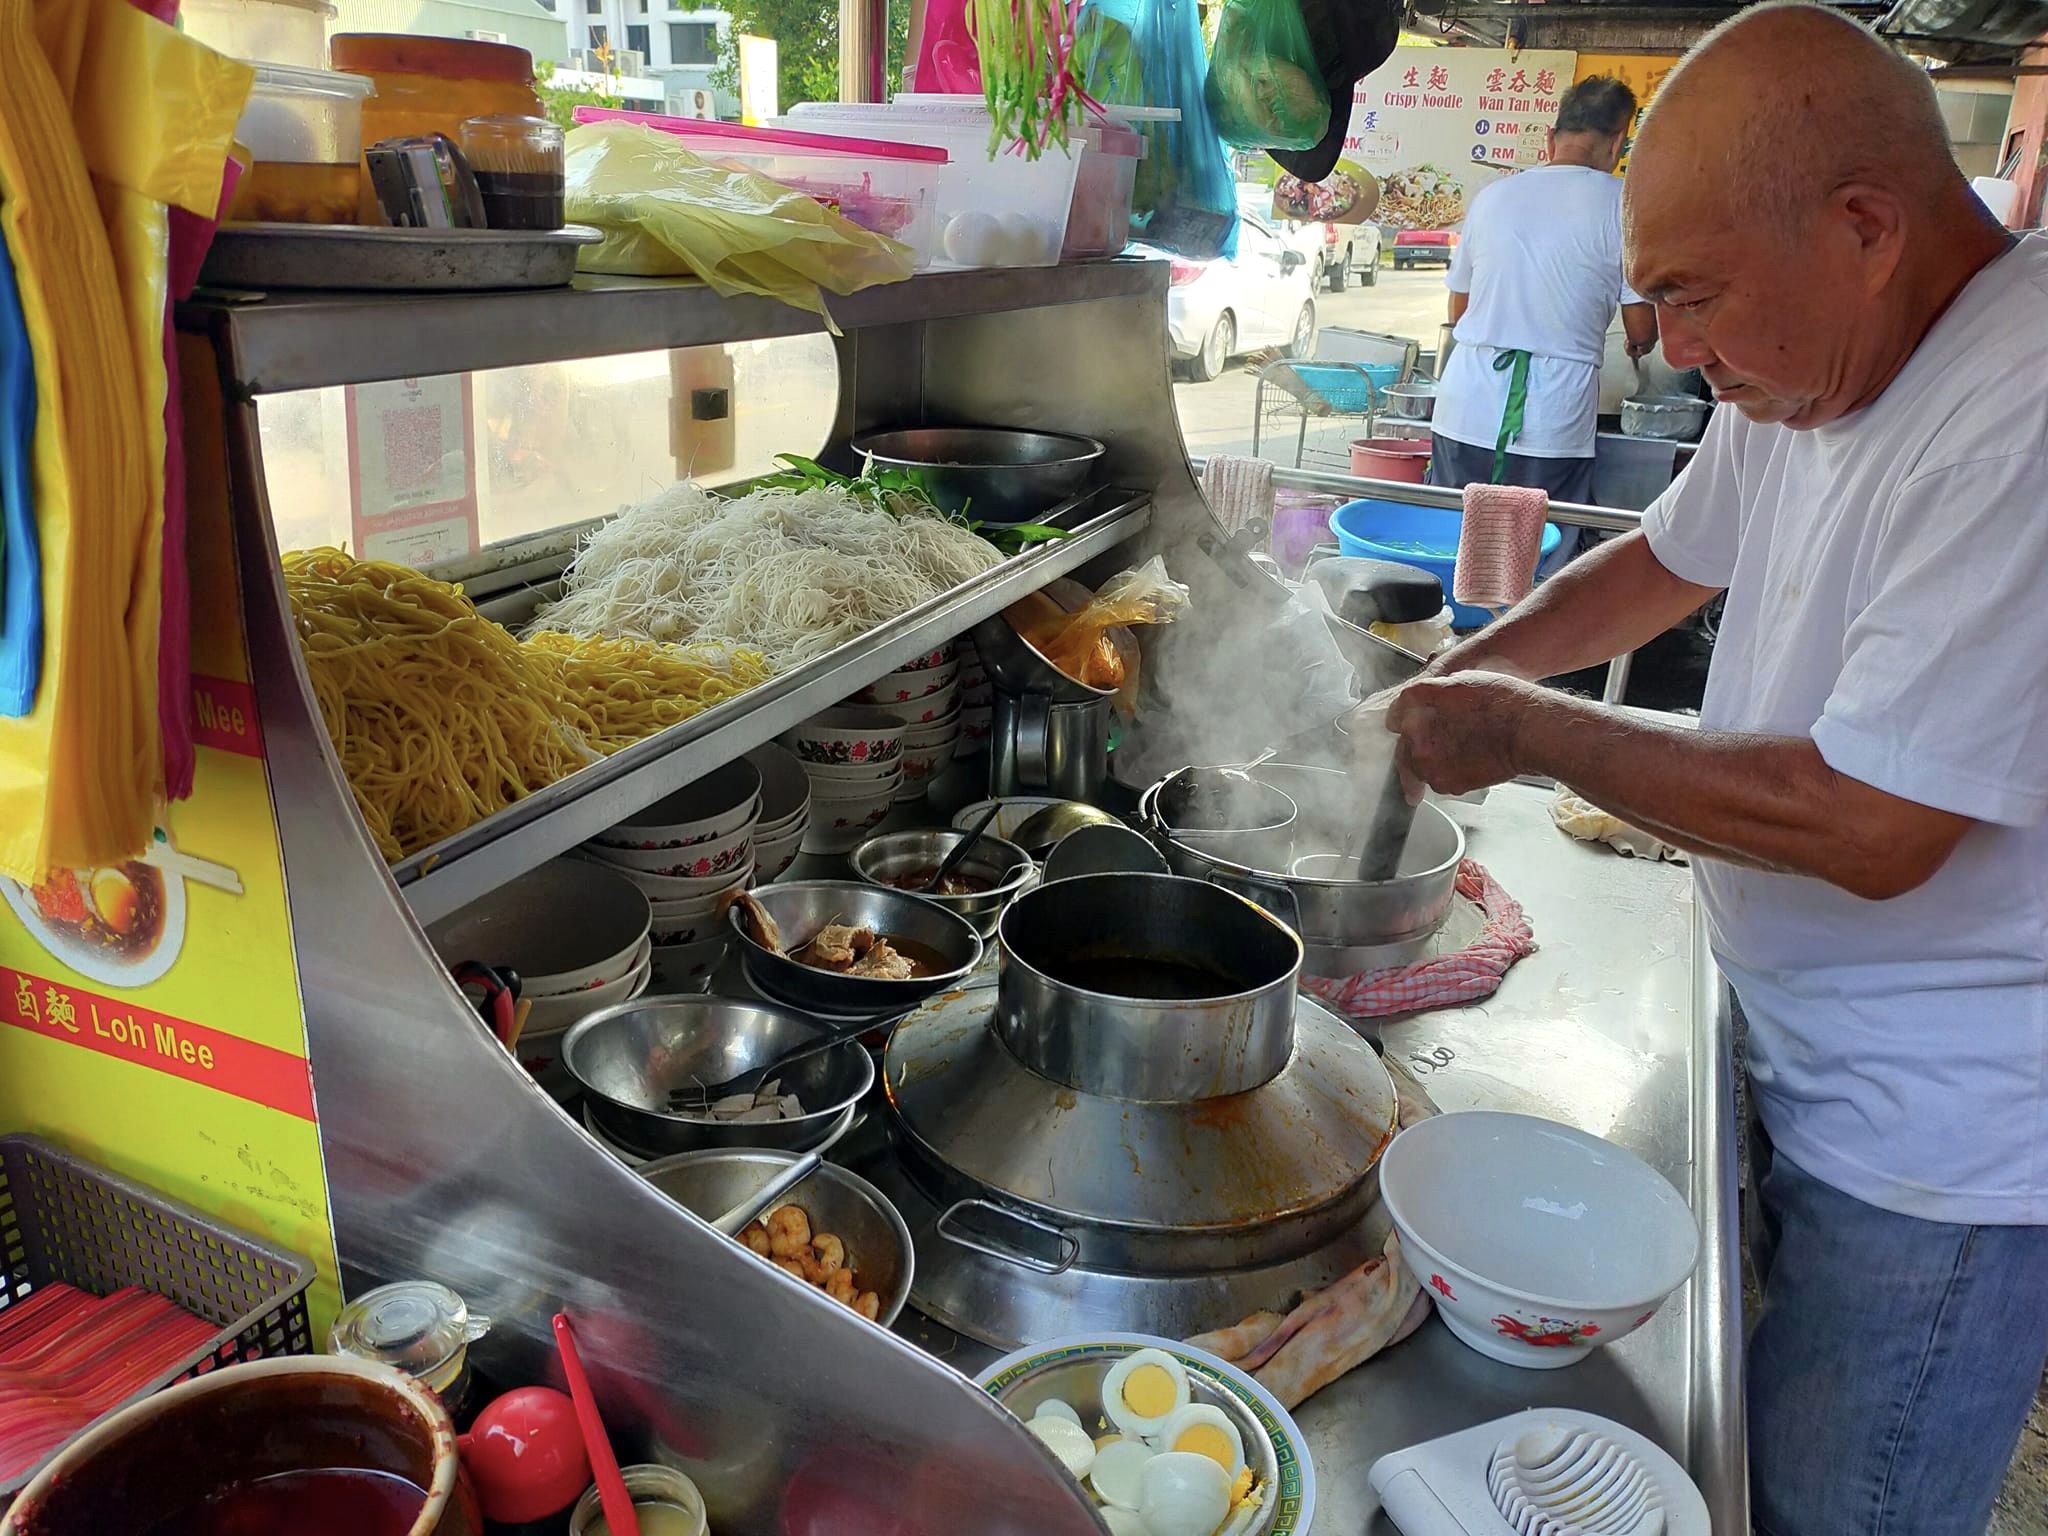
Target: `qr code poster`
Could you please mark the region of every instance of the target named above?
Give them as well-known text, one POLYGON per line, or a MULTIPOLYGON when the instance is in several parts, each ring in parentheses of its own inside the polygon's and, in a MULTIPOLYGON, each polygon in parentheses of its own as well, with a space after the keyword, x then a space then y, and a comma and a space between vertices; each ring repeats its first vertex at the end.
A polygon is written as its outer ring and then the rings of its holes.
POLYGON ((470 376, 463 374, 349 386, 345 392, 353 544, 357 557, 424 566, 474 553, 478 543, 478 509, 470 376))

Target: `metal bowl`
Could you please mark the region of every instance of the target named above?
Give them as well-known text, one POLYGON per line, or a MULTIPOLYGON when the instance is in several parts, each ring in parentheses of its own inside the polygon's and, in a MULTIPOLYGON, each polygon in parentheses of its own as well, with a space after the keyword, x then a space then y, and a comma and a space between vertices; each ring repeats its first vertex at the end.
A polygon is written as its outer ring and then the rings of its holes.
POLYGON ((783 1080, 785 1089, 801 1098, 806 1114, 777 1122, 741 1125, 670 1113, 668 1107, 672 1091, 717 1083, 762 1064, 826 1031, 820 1023, 795 1012, 742 999, 711 997, 664 997, 634 1001, 600 1011, 575 1024, 562 1039, 562 1065, 584 1090, 586 1110, 597 1129, 630 1152, 654 1158, 695 1150, 764 1147, 800 1153, 822 1142, 874 1081, 874 1061, 856 1040, 793 1065, 783 1080))
MULTIPOLYGON (((896 1208, 869 1181, 828 1161, 790 1191, 783 1201, 803 1208, 814 1231, 839 1235, 861 1288, 879 1294, 879 1325, 889 1327, 907 1303, 913 1276, 913 1246, 909 1229, 896 1208)), ((705 1150, 668 1157, 640 1168, 639 1175, 672 1201, 710 1222, 760 1189, 798 1154, 758 1150, 705 1150)))
POLYGON ((1236 1427, 1256 1483, 1268 1489, 1264 1509, 1247 1528, 1248 1536, 1300 1536, 1311 1528, 1316 1502, 1316 1480, 1306 1438, 1285 1409, 1250 1377, 1214 1357, 1168 1340, 1131 1333, 1052 1340, 1009 1355, 981 1372, 976 1381, 1008 1411, 1027 1423, 1041 1403, 1055 1398, 1071 1406, 1092 1435, 1106 1420, 1102 1406, 1103 1385, 1112 1366, 1143 1347, 1164 1350, 1187 1369, 1191 1403, 1222 1409, 1236 1427))
POLYGON ((1688 441, 1698 438, 1703 431, 1711 408, 1711 402, 1689 395, 1633 396, 1622 401, 1620 414, 1622 431, 1627 436, 1667 440, 1688 441))
POLYGON ((971 427, 927 427, 877 433, 855 440, 852 448, 874 466, 915 471, 934 502, 951 513, 967 509, 979 521, 995 524, 1029 522, 1082 491, 1106 446, 1096 439, 1066 433, 971 427))
MULTIPOLYGON (((956 868, 956 872, 994 882, 989 890, 959 896, 906 892, 968 920, 985 939, 993 933, 1004 906, 1032 883, 1038 870, 1025 850, 996 836, 984 835, 956 868)), ((954 830, 919 830, 884 834, 865 841, 851 856, 852 869, 864 882, 894 890, 902 890, 892 879, 933 869, 967 838, 967 833, 954 830)))
POLYGON ((849 976, 814 968, 766 948, 744 933, 736 908, 729 921, 740 934, 743 969, 748 980, 774 1001, 832 1019, 886 1018, 905 1012, 929 995, 961 981, 982 958, 982 936, 969 920, 919 897, 886 887, 854 882, 816 881, 776 884, 751 893, 780 928, 786 948, 797 948, 830 922, 870 928, 879 935, 906 939, 937 952, 947 963, 946 971, 903 981, 849 976))

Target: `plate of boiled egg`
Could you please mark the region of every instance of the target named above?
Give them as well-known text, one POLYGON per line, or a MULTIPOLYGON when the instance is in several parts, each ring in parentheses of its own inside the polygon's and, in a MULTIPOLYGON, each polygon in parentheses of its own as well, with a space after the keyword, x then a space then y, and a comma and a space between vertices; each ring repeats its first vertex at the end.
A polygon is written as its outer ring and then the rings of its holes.
POLYGON ((1009 1354, 980 1374, 978 1384, 1018 1418, 1093 1498, 1112 1536, 1300 1536, 1310 1530, 1315 1504, 1315 1478, 1305 1439, 1284 1407, 1251 1377, 1215 1357, 1173 1341, 1136 1334, 1101 1334, 1050 1341, 1009 1354))

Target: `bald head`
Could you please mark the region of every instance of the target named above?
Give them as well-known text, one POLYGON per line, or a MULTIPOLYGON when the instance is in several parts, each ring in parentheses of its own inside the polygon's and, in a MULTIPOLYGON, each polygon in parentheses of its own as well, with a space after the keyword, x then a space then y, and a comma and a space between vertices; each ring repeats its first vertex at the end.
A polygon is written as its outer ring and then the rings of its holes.
POLYGON ((1743 12, 1708 35, 1667 79, 1633 149, 1632 201, 1655 196, 1660 184, 1686 183, 1688 200, 1711 194, 1724 216, 1767 220, 1782 228, 1798 226, 1837 188, 1854 181, 1882 185, 1921 203, 1962 189, 1932 83, 1926 74, 1852 19, 1817 5, 1767 4, 1743 12))
POLYGON ((1968 279, 2004 250, 2008 237, 1977 200, 1954 163, 1932 85, 1922 72, 1852 20, 1816 5, 1766 4, 1742 13, 1707 37, 1667 79, 1636 142, 1625 189, 1625 258, 1631 287, 1656 304, 1666 358, 1677 368, 1698 368, 1721 398, 1755 420, 1801 428, 1823 426, 1875 400, 1968 279))

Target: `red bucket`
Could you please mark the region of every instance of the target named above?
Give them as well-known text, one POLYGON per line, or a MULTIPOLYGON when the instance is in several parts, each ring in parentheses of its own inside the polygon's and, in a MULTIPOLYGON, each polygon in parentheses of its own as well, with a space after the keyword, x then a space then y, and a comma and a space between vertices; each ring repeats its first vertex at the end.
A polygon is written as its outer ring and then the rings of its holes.
POLYGON ((1428 443, 1406 438, 1373 438, 1354 440, 1350 445, 1351 472, 1356 476, 1417 484, 1424 482, 1430 455, 1428 443))

